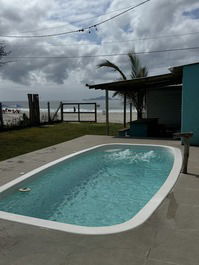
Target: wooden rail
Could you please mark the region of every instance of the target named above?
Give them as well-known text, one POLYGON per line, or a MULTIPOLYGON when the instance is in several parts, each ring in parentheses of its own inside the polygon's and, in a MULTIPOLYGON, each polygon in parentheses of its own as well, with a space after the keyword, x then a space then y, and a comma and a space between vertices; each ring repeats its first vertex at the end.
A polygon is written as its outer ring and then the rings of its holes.
POLYGON ((54 120, 57 115, 57 114, 61 108, 62 106, 62 102, 60 102, 60 104, 57 109, 52 118, 52 121, 54 121, 54 120))
POLYGON ((61 117, 62 121, 71 122, 97 122, 97 104, 95 103, 62 103, 61 112, 61 117), (94 116, 94 120, 82 120, 81 118, 81 114, 93 114, 94 116), (76 114, 77 116, 77 120, 68 120, 64 118, 65 113, 66 114, 76 114), (84 105, 93 105, 93 111, 81 111, 81 106, 84 105), (73 106, 74 110, 72 111, 64 111, 64 106, 73 106))

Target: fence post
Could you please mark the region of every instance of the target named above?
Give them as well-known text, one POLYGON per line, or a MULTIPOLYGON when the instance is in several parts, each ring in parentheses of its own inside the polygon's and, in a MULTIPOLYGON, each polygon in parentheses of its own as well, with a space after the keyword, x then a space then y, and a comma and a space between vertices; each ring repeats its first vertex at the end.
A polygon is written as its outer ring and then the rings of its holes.
POLYGON ((48 113, 48 123, 52 122, 51 121, 50 110, 50 102, 47 103, 48 113))
POLYGON ((29 110, 29 115, 30 123, 32 126, 33 122, 33 105, 32 94, 28 94, 27 96, 28 96, 29 110))
POLYGON ((182 168, 182 173, 187 174, 188 161, 189 155, 189 149, 190 145, 189 140, 190 137, 183 136, 185 137, 183 137, 184 149, 183 163, 182 168))
POLYGON ((78 102, 78 122, 80 122, 80 104, 78 102))
POLYGON ((180 137, 181 139, 182 137, 182 141, 184 145, 183 162, 181 172, 185 174, 187 174, 188 161, 189 155, 189 149, 190 145, 189 140, 193 135, 193 133, 191 132, 183 132, 185 133, 181 132, 183 133, 175 133, 174 136, 176 138, 180 137))
POLYGON ((95 102, 95 121, 97 124, 97 104, 95 102))
POLYGON ((34 111, 33 109, 34 113, 34 123, 37 125, 41 124, 40 123, 40 114, 39 99, 39 95, 37 94, 33 94, 33 103, 34 111))
POLYGON ((39 125, 40 123, 40 116, 39 99, 39 95, 37 94, 28 94, 29 110, 29 114, 30 124, 33 125, 39 125))
POLYGON ((3 114, 2 107, 2 103, 0 103, 0 129, 3 129, 3 114))
POLYGON ((60 102, 61 112, 61 119, 62 123, 64 119, 63 116, 63 104, 64 103, 60 102))

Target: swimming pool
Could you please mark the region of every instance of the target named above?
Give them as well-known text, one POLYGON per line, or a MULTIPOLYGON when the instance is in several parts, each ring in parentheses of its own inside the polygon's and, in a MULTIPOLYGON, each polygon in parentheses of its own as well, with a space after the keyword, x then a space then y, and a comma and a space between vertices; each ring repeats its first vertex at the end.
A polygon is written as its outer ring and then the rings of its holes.
POLYGON ((93 147, 59 159, 28 173, 5 185, 0 188, 0 218, 16 221, 20 222, 74 233, 93 234, 104 234, 120 232, 133 228, 143 223, 155 210, 160 204, 175 184, 180 171, 182 160, 180 151, 175 148, 163 146, 149 145, 111 144, 107 144, 93 147), (21 192, 23 188, 27 188, 27 192, 21 192))

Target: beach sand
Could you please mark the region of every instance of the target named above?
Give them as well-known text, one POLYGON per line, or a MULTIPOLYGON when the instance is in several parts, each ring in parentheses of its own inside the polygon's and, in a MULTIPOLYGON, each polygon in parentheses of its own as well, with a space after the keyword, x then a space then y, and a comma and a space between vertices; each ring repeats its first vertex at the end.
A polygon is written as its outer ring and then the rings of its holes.
POLYGON ((13 125, 18 125, 19 121, 22 120, 23 114, 6 113, 3 113, 3 119, 4 125, 15 126, 13 125))
MULTIPOLYGON (((24 112, 19 113, 20 114, 12 113, 7 113, 3 114, 3 116, 4 124, 15 125, 17 125, 18 121, 23 119, 23 113, 25 113, 27 116, 28 118, 29 114, 30 113, 22 111, 24 112)), ((109 122, 112 123, 123 123, 123 113, 121 112, 110 112, 109 115, 109 122)), ((77 113, 73 113, 71 114, 64 114, 64 120, 67 121, 78 121, 78 115, 77 113)), ((81 114, 80 117, 82 121, 93 121, 96 119, 95 118, 94 114, 81 114)), ((105 113, 101 112, 98 112, 97 115, 97 122, 100 123, 105 123, 106 121, 106 117, 105 113)), ((41 122, 47 122, 48 120, 47 113, 45 112, 41 112, 41 122)), ((126 122, 129 122, 130 120, 130 114, 128 111, 126 117, 126 122)), ((132 116, 132 120, 136 120, 137 116, 137 113, 133 112, 132 116)), ((58 115, 58 119, 60 119, 60 112, 58 115)), ((53 114, 53 112, 51 115, 52 118, 53 114)))
MULTIPOLYGON (((110 112, 109 115, 109 122, 112 123, 123 123, 123 113, 121 112, 115 113, 117 112, 110 112)), ((94 121, 95 117, 94 114, 81 114, 80 116, 81 120, 88 121, 94 121)), ((97 115, 97 122, 100 123, 105 123, 106 121, 106 115, 102 112, 98 112, 97 115)), ((76 114, 65 114, 64 116, 64 120, 78 120, 78 115, 76 114)), ((130 120, 130 113, 127 113, 126 116, 126 122, 129 122, 130 120)), ((136 120, 138 114, 134 113, 132 115, 132 120, 136 120)))

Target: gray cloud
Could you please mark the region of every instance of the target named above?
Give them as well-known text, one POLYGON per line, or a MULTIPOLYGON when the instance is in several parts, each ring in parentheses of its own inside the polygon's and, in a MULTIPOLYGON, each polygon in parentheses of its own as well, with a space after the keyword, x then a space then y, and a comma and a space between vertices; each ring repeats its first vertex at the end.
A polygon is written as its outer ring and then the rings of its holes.
MULTIPOLYGON (((142 51, 157 50, 186 47, 198 46, 199 34, 183 36, 178 36, 179 33, 194 32, 198 32, 199 20, 193 19, 191 15, 185 16, 185 12, 191 12, 199 7, 197 1, 192 0, 188 1, 184 0, 171 0, 165 1, 153 0, 139 8, 99 27, 97 32, 91 36, 87 32, 68 35, 58 38, 24 39, 4 39, 7 45, 7 49, 12 51, 11 56, 76 56, 121 53, 126 53, 134 47, 137 52, 142 51), (174 34, 177 37, 135 41, 127 41, 146 38, 150 36, 160 36, 174 34), (95 36, 97 36, 96 45, 89 45, 95 43, 95 36)), ((79 28, 82 25, 88 25, 96 23, 115 14, 111 13, 105 16, 88 20, 84 19, 132 5, 132 2, 127 3, 120 0, 115 0, 109 1, 105 0, 95 1, 70 0, 66 2, 54 0, 43 1, 35 0, 30 2, 24 0, 18 1, 6 0, 2 0, 0 12, 0 34, 22 34, 22 32, 28 32, 25 34, 45 34, 61 32, 79 28)), ((85 83, 91 83, 106 82, 118 79, 118 75, 105 69, 97 69, 96 66, 100 61, 107 58, 97 58, 61 59, 8 59, 16 62, 4 65, 0 70, 1 83, 0 88, 0 97, 6 97, 6 87, 9 87, 9 91, 13 88, 13 96, 19 91, 19 87, 27 87, 27 93, 29 88, 37 87, 42 95, 48 91, 50 96, 52 97, 66 93, 64 89, 72 88, 71 96, 89 94, 90 92, 84 87, 85 83)), ((140 55, 141 62, 148 67, 151 74, 159 74, 167 71, 168 66, 189 63, 198 60, 198 50, 194 51, 185 51, 140 55)), ((106 57, 118 65, 127 73, 129 72, 128 56, 106 57)), ((25 93, 22 88, 20 93, 25 93)), ((137 0, 134 4, 140 3, 137 0)))

